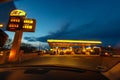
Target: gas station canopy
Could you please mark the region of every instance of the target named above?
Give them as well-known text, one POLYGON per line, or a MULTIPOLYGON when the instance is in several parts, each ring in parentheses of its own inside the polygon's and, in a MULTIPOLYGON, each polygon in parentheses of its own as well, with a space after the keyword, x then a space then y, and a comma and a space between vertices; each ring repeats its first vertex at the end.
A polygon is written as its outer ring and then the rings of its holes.
POLYGON ((86 40, 56 40, 51 39, 47 40, 47 41, 50 47, 66 47, 79 46, 93 46, 98 44, 102 44, 102 42, 100 41, 86 40))

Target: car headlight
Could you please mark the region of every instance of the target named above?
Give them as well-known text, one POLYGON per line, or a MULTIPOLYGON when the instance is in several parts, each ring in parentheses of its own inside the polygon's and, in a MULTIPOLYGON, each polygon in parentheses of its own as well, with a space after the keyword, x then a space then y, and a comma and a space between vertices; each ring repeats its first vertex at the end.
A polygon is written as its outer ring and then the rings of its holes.
POLYGON ((3 53, 0 53, 0 56, 3 56, 3 53))
POLYGON ((105 54, 105 55, 109 55, 106 51, 105 54))

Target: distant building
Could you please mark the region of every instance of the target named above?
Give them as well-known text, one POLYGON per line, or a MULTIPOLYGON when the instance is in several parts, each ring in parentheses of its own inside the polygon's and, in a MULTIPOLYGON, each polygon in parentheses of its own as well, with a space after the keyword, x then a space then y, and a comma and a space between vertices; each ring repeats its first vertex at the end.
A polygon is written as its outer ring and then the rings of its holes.
POLYGON ((3 47, 6 42, 8 38, 8 36, 5 32, 0 29, 0 47, 3 47))

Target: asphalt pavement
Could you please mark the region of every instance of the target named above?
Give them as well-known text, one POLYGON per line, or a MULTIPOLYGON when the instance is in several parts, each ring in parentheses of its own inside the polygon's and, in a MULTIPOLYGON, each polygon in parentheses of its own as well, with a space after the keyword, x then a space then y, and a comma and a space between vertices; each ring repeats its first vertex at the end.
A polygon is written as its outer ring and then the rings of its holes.
POLYGON ((78 68, 90 70, 98 71, 100 70, 105 71, 111 68, 115 65, 120 61, 120 58, 118 57, 109 57, 93 56, 84 56, 68 55, 46 55, 48 56, 42 55, 44 56, 39 56, 35 58, 21 63, 21 65, 49 65, 64 66, 73 67, 78 68))

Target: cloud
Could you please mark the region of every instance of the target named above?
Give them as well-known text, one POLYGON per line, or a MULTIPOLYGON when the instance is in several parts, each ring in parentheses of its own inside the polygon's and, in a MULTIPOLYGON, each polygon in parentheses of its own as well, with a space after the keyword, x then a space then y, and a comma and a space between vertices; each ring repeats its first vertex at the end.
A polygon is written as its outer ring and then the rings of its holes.
POLYGON ((34 38, 30 37, 25 37, 24 39, 28 40, 29 41, 36 41, 47 42, 48 39, 80 39, 85 40, 83 39, 92 40, 100 40, 104 42, 104 44, 114 44, 112 45, 118 44, 116 43, 120 41, 120 36, 119 38, 120 32, 120 22, 119 24, 120 19, 114 19, 116 20, 109 21, 105 23, 102 23, 102 19, 101 21, 97 20, 99 21, 93 21, 89 23, 79 26, 76 26, 72 29, 70 29, 71 23, 67 23, 67 24, 61 27, 61 29, 55 32, 52 32, 48 35, 32 39, 34 38))
POLYGON ((36 40, 36 38, 34 37, 25 37, 24 39, 28 40, 30 42, 35 42, 36 40))
POLYGON ((70 23, 67 23, 61 27, 61 29, 54 32, 50 32, 49 35, 44 36, 36 38, 30 37, 25 37, 23 38, 29 41, 36 41, 47 42, 48 39, 62 39, 64 35, 65 36, 67 33, 68 35, 68 30, 70 26, 70 23))

